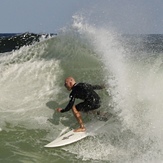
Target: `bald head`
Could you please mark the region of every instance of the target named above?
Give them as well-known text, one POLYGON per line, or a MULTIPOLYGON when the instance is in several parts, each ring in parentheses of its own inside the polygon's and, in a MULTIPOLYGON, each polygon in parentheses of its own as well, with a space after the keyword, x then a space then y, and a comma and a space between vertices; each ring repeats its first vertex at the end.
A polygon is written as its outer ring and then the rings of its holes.
POLYGON ((76 82, 74 78, 72 77, 67 77, 65 80, 65 87, 68 88, 66 89, 70 91, 76 82))

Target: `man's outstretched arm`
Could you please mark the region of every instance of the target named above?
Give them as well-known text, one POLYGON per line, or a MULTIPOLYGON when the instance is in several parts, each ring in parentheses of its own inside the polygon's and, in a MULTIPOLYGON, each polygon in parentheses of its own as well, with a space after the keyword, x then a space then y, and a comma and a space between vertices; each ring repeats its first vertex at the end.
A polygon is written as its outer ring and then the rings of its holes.
POLYGON ((65 109, 58 108, 57 111, 62 113, 65 112, 70 111, 68 110, 72 109, 72 107, 75 101, 75 99, 76 98, 72 97, 69 102, 67 106, 66 105, 65 109))

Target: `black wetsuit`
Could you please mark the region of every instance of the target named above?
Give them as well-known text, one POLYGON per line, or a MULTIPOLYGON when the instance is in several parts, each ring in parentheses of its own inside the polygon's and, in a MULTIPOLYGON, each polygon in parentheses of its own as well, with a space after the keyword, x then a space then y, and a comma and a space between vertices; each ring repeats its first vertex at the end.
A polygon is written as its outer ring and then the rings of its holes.
POLYGON ((99 85, 92 85, 85 83, 77 83, 79 84, 75 84, 72 88, 72 91, 69 96, 70 98, 70 100, 68 104, 65 109, 62 109, 61 112, 65 112, 70 110, 74 104, 76 98, 79 99, 83 100, 84 101, 76 105, 76 109, 79 111, 81 111, 86 112, 91 110, 98 109, 100 106, 100 98, 96 92, 93 90, 103 89, 103 87, 99 85))

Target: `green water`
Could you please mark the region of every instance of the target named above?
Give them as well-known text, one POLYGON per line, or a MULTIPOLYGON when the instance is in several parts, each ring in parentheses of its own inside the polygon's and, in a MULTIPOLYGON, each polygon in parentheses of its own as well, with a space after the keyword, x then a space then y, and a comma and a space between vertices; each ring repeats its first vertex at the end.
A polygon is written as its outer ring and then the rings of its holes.
POLYGON ((0 136, 0 162, 3 163, 46 163, 44 162, 53 163, 62 163, 83 162, 92 162, 90 161, 83 161, 82 159, 78 158, 77 159, 77 155, 67 152, 61 148, 46 148, 43 146, 50 142, 46 140, 45 140, 47 133, 46 131, 38 130, 28 130, 21 127, 17 127, 11 128, 13 127, 8 126, 6 130, 7 131, 1 131, 0 136))

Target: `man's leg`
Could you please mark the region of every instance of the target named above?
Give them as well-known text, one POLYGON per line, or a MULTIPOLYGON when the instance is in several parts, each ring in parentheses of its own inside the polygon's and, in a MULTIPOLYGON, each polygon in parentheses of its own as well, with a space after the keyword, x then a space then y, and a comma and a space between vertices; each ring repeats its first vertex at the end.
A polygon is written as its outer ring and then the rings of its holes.
POLYGON ((75 104, 72 108, 73 113, 75 117, 80 125, 80 128, 74 130, 74 132, 84 132, 85 130, 84 124, 82 120, 80 112, 76 109, 75 104))

